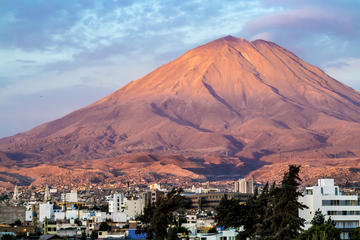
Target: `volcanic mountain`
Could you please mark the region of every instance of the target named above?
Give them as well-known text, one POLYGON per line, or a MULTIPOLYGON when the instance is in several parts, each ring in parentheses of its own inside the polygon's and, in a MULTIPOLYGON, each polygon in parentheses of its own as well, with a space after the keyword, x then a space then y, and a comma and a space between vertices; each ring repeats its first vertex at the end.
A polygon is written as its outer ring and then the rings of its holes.
MULTIPOLYGON (((145 174, 201 178, 205 176, 228 175, 239 177, 263 166, 270 167, 282 161, 303 160, 310 164, 309 159, 323 159, 344 158, 357 160, 360 155, 360 94, 332 78, 316 67, 305 62, 292 53, 274 43, 262 40, 248 41, 244 39, 227 36, 193 49, 171 62, 162 66, 141 78, 128 84, 110 95, 88 106, 69 114, 62 118, 39 126, 29 131, 5 138, 0 140, 2 173, 18 170, 12 174, 22 175, 21 168, 35 168, 43 165, 67 168, 68 164, 77 165, 79 169, 91 162, 102 162, 92 169, 97 169, 110 161, 111 169, 102 173, 107 178, 111 177, 110 172, 116 170, 129 175, 128 169, 143 168, 145 174)), ((26 177, 37 179, 29 173, 26 177)))

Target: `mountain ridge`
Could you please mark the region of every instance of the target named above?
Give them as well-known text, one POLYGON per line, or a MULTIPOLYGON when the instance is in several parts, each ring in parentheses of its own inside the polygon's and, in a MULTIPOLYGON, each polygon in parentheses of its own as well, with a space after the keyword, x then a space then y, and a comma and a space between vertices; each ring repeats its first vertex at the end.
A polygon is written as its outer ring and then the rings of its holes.
MULTIPOLYGON (((360 155, 356 135, 360 133, 360 96, 358 92, 330 77, 320 69, 303 61, 294 54, 274 43, 262 40, 249 41, 231 36, 226 36, 188 51, 176 59, 160 67, 141 78, 131 82, 113 93, 98 101, 56 120, 41 125, 29 131, 11 137, 0 139, 0 150, 12 154, 24 154, 22 160, 10 158, 5 161, 13 161, 15 165, 22 161, 39 164, 50 163, 59 164, 63 161, 74 161, 112 158, 122 155, 144 152, 168 155, 197 156, 213 156, 220 159, 217 164, 226 164, 226 158, 233 157, 239 162, 229 161, 231 166, 241 166, 249 172, 239 170, 242 176, 257 168, 279 162, 276 156, 280 152, 290 152, 299 157, 311 155, 324 157, 330 154, 350 151, 352 158, 360 155)), ((208 164, 198 165, 202 168, 208 164)))

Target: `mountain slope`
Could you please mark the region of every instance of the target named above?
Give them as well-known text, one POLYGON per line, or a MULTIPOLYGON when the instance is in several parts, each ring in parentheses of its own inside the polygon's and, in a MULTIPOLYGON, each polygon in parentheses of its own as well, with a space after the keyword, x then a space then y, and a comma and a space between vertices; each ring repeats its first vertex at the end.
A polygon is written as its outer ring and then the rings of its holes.
POLYGON ((360 97, 359 93, 335 80, 316 67, 308 64, 287 50, 273 43, 261 40, 251 42, 231 36, 227 36, 189 51, 173 61, 164 65, 147 75, 126 85, 122 88, 97 102, 59 119, 42 125, 24 133, 0 140, 0 150, 9 153, 21 154, 20 160, 13 157, 17 164, 21 162, 35 166, 44 163, 61 163, 62 161, 110 158, 125 154, 139 152, 153 152, 159 154, 171 154, 192 156, 205 155, 216 156, 226 160, 228 156, 237 158, 239 165, 246 163, 251 165, 250 170, 260 167, 260 158, 266 155, 271 156, 268 161, 277 162, 277 152, 290 152, 297 156, 314 156, 320 154, 324 156, 331 154, 346 152, 352 157, 360 155, 359 143, 357 137, 360 133, 360 97))

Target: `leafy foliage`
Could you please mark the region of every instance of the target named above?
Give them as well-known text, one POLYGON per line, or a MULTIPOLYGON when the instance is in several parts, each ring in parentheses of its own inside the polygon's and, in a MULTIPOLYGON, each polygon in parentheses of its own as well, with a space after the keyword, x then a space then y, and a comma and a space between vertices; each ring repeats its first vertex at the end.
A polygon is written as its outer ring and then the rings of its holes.
POLYGON ((355 228, 351 239, 354 240, 360 240, 360 227, 356 227, 358 228, 355 228))
POLYGON ((15 236, 14 236, 10 234, 4 234, 3 236, 2 234, 1 240, 15 240, 16 239, 15 236))
POLYGON ((179 227, 181 221, 185 213, 185 208, 189 207, 190 202, 184 198, 181 194, 182 190, 180 187, 179 189, 173 188, 167 195, 162 197, 156 202, 154 206, 149 206, 144 209, 144 214, 138 217, 138 220, 142 222, 142 226, 140 229, 141 232, 147 232, 147 238, 151 239, 155 236, 160 239, 165 239, 167 236, 167 229, 169 225, 174 225, 179 227))
POLYGON ((111 231, 111 226, 109 226, 107 222, 101 222, 101 223, 99 227, 98 231, 111 231))
POLYGON ((330 217, 326 222, 324 216, 319 209, 315 213, 314 217, 311 222, 314 225, 308 229, 309 230, 304 231, 298 236, 297 240, 340 240, 340 233, 341 233, 339 229, 335 228, 335 224, 333 222, 330 217))
POLYGON ((316 211, 314 215, 314 217, 311 222, 312 225, 316 225, 319 226, 325 223, 325 218, 324 216, 319 209, 317 210, 316 211))
POLYGON ((245 205, 241 205, 239 201, 234 199, 228 199, 226 195, 221 201, 219 205, 216 209, 216 220, 218 225, 226 227, 238 227, 243 226, 244 230, 238 233, 237 240, 248 239, 279 240, 277 239, 288 240, 296 239, 304 223, 304 219, 299 217, 298 212, 306 206, 298 202, 297 199, 301 194, 297 189, 300 184, 301 179, 299 177, 300 166, 290 165, 288 170, 284 175, 280 186, 276 186, 275 183, 269 188, 269 184, 265 185, 262 192, 259 194, 257 189, 255 189, 254 195, 250 197, 245 205))
POLYGON ((216 208, 216 212, 215 221, 216 221, 218 225, 225 227, 223 228, 236 227, 242 225, 243 221, 243 216, 245 212, 245 207, 241 205, 240 206, 240 201, 237 199, 229 199, 227 195, 225 194, 216 208))
POLYGON ((340 240, 340 233, 342 232, 333 225, 325 222, 324 224, 320 225, 314 225, 307 230, 302 232, 298 237, 297 240, 340 240))
POLYGON ((274 232, 273 239, 293 240, 297 237, 300 231, 304 225, 304 219, 300 218, 298 214, 300 209, 304 209, 306 206, 302 204, 297 201, 298 197, 302 195, 301 193, 297 191, 297 188, 300 184, 301 180, 299 176, 300 166, 290 165, 288 172, 285 173, 282 181, 281 186, 276 193, 277 197, 277 202, 274 202, 273 209, 273 214, 271 218, 272 221, 271 228, 274 232))
POLYGON ((171 227, 173 228, 169 228, 167 236, 167 240, 178 240, 179 238, 177 234, 179 233, 184 234, 188 234, 188 230, 186 228, 182 227, 171 227))

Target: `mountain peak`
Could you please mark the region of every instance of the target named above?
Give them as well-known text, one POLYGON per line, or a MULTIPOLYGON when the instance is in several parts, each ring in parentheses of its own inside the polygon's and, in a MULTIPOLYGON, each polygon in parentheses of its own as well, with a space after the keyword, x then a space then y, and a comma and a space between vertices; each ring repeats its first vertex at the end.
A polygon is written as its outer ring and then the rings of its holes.
MULTIPOLYGON (((236 168, 244 174, 251 169, 255 169, 261 166, 261 160, 278 162, 279 150, 301 157, 318 156, 330 156, 337 153, 343 156, 360 156, 360 151, 357 140, 360 133, 360 94, 333 79, 317 68, 303 61, 290 52, 274 43, 262 40, 249 41, 231 36, 225 36, 189 51, 173 61, 162 66, 141 78, 132 82, 100 101, 52 122, 44 124, 25 133, 0 140, 0 162, 2 150, 9 158, 9 172, 17 162, 22 167, 32 163, 61 164, 65 161, 85 164, 85 160, 102 159, 124 156, 113 161, 118 173, 143 165, 144 160, 152 162, 145 171, 174 174, 167 169, 174 169, 174 162, 178 167, 196 174, 210 174, 209 169, 222 164, 236 168), (192 160, 185 164, 182 159, 159 163, 155 157, 126 160, 126 154, 137 152, 176 154, 191 156, 192 160), (222 157, 219 161, 198 158, 205 155, 218 156, 222 157)), ((229 173, 220 167, 213 171, 222 176, 229 173)), ((110 175, 107 166, 104 171, 110 175)))
POLYGON ((236 41, 240 38, 237 38, 231 35, 228 35, 222 38, 219 38, 224 40, 227 41, 236 41))

